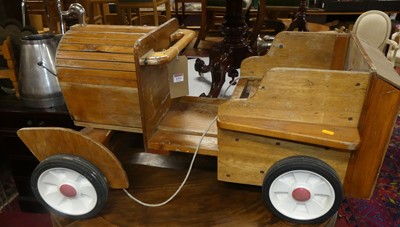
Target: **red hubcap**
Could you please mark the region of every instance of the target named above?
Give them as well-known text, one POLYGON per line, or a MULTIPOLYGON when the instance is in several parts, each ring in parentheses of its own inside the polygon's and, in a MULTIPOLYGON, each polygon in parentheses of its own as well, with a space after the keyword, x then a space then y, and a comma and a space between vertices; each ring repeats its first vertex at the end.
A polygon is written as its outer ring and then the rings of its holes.
POLYGON ((67 197, 75 197, 77 193, 75 188, 73 186, 66 184, 64 184, 60 186, 60 189, 59 189, 62 194, 67 197))
POLYGON ((309 200, 311 196, 311 194, 308 189, 302 188, 295 188, 297 189, 293 190, 292 195, 295 200, 302 202, 309 200))

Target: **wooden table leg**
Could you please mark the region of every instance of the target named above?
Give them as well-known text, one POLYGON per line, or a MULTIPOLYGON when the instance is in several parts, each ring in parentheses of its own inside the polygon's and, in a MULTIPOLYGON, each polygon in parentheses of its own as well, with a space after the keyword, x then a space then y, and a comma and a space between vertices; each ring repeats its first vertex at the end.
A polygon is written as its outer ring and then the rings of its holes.
POLYGON ((232 78, 231 82, 233 82, 234 78, 238 76, 237 70, 240 66, 242 60, 250 56, 255 55, 247 43, 245 35, 248 29, 242 10, 242 0, 233 0, 228 2, 227 0, 225 20, 220 29, 224 37, 223 41, 215 44, 211 48, 209 57, 210 57, 209 63, 207 66, 201 59, 197 59, 195 65, 195 70, 201 73, 211 72, 212 78, 211 88, 209 94, 207 95, 203 93, 201 96, 213 97, 214 98, 218 96, 225 81, 226 72, 232 78))

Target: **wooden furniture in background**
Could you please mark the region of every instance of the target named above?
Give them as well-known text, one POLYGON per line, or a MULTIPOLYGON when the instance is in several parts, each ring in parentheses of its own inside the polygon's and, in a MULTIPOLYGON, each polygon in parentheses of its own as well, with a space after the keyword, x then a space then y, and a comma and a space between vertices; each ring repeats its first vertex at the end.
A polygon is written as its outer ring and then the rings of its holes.
POLYGON ((98 20, 100 20, 102 24, 106 24, 106 17, 104 8, 107 7, 108 7, 109 3, 116 3, 116 0, 88 0, 89 7, 88 10, 89 21, 88 22, 89 24, 93 24, 97 23, 98 20), (95 15, 97 11, 97 9, 100 15, 95 15))
POLYGON ((116 0, 118 14, 120 15, 122 21, 126 20, 125 19, 124 16, 126 15, 128 24, 132 24, 132 10, 136 10, 139 23, 139 26, 143 24, 141 20, 142 13, 141 13, 140 9, 145 8, 149 8, 153 11, 149 11, 152 16, 153 16, 154 23, 153 25, 157 26, 162 23, 160 15, 157 8, 158 6, 163 5, 165 6, 165 10, 166 14, 165 16, 168 21, 171 17, 171 10, 170 1, 168 0, 116 0))
POLYGON ((7 64, 6 68, 0 68, 0 79, 10 79, 12 83, 15 90, 16 96, 19 97, 18 82, 18 67, 15 58, 12 46, 10 37, 7 37, 7 38, 0 47, 0 56, 1 56, 6 60, 7 64))
POLYGON ((245 36, 248 30, 243 13, 242 0, 232 0, 230 1, 226 1, 226 8, 225 19, 220 29, 224 37, 223 41, 214 44, 209 53, 209 63, 207 66, 204 61, 200 59, 197 59, 195 65, 195 70, 200 73, 205 73, 210 72, 212 77, 211 88, 208 94, 202 94, 203 96, 214 97, 212 98, 218 97, 222 87, 224 85, 226 74, 233 79, 238 76, 238 70, 240 67, 242 60, 255 54, 245 39, 245 36))

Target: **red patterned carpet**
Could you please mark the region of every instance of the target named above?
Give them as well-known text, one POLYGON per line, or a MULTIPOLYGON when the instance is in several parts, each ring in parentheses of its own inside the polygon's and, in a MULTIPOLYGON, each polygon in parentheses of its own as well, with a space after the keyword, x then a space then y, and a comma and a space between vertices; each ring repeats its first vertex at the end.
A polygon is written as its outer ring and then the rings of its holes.
POLYGON ((340 208, 337 226, 348 226, 371 227, 391 227, 400 226, 400 117, 398 117, 384 161, 377 182, 374 192, 370 200, 365 200, 350 198, 346 198, 343 202, 340 208))

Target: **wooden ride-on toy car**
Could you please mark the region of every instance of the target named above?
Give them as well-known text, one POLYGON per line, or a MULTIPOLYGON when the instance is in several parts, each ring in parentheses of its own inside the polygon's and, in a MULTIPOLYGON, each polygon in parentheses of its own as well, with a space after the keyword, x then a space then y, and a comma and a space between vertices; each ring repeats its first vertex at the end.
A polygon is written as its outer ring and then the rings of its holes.
MULTIPOLYGON (((87 127, 80 132, 62 128, 25 128, 18 131, 18 135, 41 162, 32 175, 32 188, 36 196, 54 213, 72 218, 87 218, 96 215, 106 203, 108 188, 129 188, 128 180, 120 162, 107 147, 108 138, 113 130, 143 133, 144 144, 147 151, 166 151, 195 152, 203 133, 205 134, 198 154, 218 156, 218 180, 230 182, 262 186, 262 195, 267 207, 278 217, 292 222, 310 224, 323 222, 336 213, 344 195, 368 199, 373 190, 400 105, 400 79, 384 56, 379 50, 360 40, 352 34, 293 32, 281 32, 275 39, 270 50, 266 56, 248 58, 243 61, 241 69, 241 78, 230 100, 193 97, 171 98, 167 71, 169 62, 177 53, 171 43, 181 51, 185 37, 192 37, 190 32, 177 29, 176 21, 172 21, 138 38, 128 57, 130 63, 121 64, 111 69, 109 62, 119 55, 97 56, 98 65, 87 61, 91 55, 115 49, 122 50, 120 42, 129 42, 117 32, 103 32, 96 37, 107 37, 107 45, 84 41, 79 37, 91 32, 95 27, 74 28, 61 39, 56 62, 59 80, 68 108, 75 124, 87 127), (177 33, 183 32, 183 37, 176 41, 177 33), (74 206, 83 208, 76 212, 74 206)), ((117 30, 123 27, 110 27, 117 30)))

